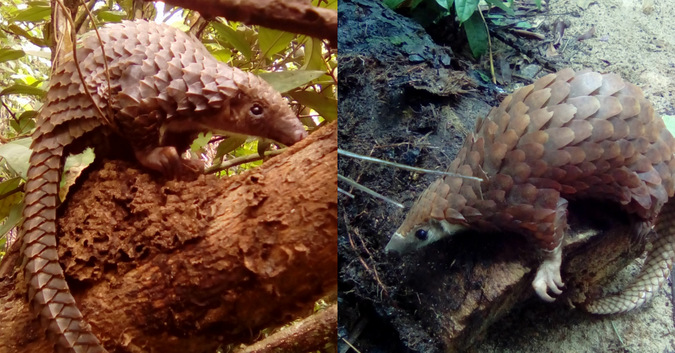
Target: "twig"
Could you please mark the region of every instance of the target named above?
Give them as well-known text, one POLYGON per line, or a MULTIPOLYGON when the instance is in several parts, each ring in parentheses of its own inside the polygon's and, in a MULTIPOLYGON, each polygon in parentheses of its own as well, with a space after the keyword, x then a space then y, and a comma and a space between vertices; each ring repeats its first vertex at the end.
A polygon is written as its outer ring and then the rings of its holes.
POLYGON ((467 176, 455 173, 449 172, 419 168, 397 163, 387 161, 372 157, 365 156, 344 150, 338 148, 338 154, 367 161, 395 167, 406 170, 424 173, 434 174, 445 175, 479 181, 483 181, 479 177, 467 176))
POLYGON ((327 308, 317 312, 308 317, 261 340, 253 344, 242 349, 237 349, 232 353, 261 353, 284 352, 309 352, 318 350, 331 343, 336 344, 337 330, 337 304, 333 304, 327 308))
POLYGON ((404 208, 405 207, 401 204, 364 186, 349 178, 338 174, 338 180, 343 181, 347 183, 351 186, 372 196, 380 199, 390 203, 400 208, 404 208))
MULTIPOLYGON (((256 161, 264 159, 263 157, 257 154, 252 154, 244 156, 235 158, 223 163, 207 168, 205 171, 206 174, 210 174, 225 170, 235 166, 256 161)), ((277 155, 281 153, 287 149, 283 148, 282 149, 267 151, 264 154, 265 157, 269 157, 277 155)))

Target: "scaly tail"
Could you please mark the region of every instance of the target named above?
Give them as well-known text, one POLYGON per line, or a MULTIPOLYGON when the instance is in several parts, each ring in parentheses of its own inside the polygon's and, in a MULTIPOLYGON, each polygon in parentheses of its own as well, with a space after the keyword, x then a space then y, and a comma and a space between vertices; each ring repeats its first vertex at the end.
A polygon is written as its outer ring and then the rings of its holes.
POLYGON ((29 298, 35 314, 39 316, 43 325, 57 340, 57 351, 71 353, 99 353, 106 352, 87 324, 78 308, 65 280, 64 272, 59 263, 56 241, 56 212, 61 161, 63 145, 52 148, 35 149, 30 159, 30 166, 25 191, 25 205, 23 213, 24 222, 22 227, 23 239, 22 251, 25 277, 28 284, 29 298))
POLYGON ((658 291, 666 281, 670 273, 675 255, 675 200, 671 199, 663 207, 659 215, 655 226, 655 230, 660 238, 654 243, 641 272, 637 279, 621 293, 596 300, 587 305, 585 309, 589 312, 599 314, 609 314, 622 313, 637 308, 651 299, 658 291))

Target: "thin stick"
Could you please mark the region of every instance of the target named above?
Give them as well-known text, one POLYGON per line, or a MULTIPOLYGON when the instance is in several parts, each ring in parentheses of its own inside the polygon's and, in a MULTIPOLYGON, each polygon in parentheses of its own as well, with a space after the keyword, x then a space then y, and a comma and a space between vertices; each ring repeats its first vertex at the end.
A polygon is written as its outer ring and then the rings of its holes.
POLYGON ((397 163, 383 160, 376 158, 361 155, 351 152, 340 149, 338 149, 338 154, 367 161, 395 167, 406 170, 424 173, 434 174, 445 175, 479 181, 483 181, 479 177, 467 176, 455 173, 449 172, 419 168, 397 163))
POLYGON ((368 194, 372 196, 393 204, 394 205, 400 208, 404 208, 405 207, 401 204, 364 186, 361 185, 355 181, 347 177, 338 174, 338 180, 343 181, 347 183, 351 186, 368 194))

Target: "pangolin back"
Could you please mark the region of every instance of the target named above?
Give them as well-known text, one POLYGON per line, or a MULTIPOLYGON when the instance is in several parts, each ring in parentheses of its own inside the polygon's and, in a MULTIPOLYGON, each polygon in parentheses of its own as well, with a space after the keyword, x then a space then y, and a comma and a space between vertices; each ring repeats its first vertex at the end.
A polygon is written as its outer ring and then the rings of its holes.
MULTIPOLYGON (((57 342, 57 351, 73 353, 106 352, 85 321, 68 287, 63 270, 59 263, 56 242, 56 209, 58 202, 58 188, 64 156, 84 139, 114 134, 138 151, 149 151, 153 148, 179 142, 172 154, 178 156, 190 136, 207 129, 253 135, 273 139, 289 145, 298 141, 308 134, 279 93, 257 76, 231 67, 214 59, 199 40, 167 25, 143 21, 125 22, 106 26, 99 30, 101 41, 92 33, 86 34, 76 48, 79 71, 71 53, 67 54, 61 65, 55 69, 44 105, 38 117, 38 127, 33 135, 32 152, 25 190, 24 222, 22 226, 22 246, 24 273, 28 285, 29 297, 35 313, 57 342)), ((161 162, 150 165, 162 167, 161 162)))

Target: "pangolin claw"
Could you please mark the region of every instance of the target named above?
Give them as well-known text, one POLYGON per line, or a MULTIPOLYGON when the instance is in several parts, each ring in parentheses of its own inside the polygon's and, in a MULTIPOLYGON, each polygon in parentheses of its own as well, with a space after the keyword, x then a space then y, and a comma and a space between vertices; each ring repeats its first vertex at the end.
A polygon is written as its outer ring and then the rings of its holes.
POLYGON ((548 290, 557 295, 562 293, 561 287, 565 287, 560 274, 561 256, 561 247, 559 246, 554 250, 548 254, 537 270, 537 273, 533 282, 532 285, 539 297, 548 302, 552 302, 556 300, 548 294, 548 290))

